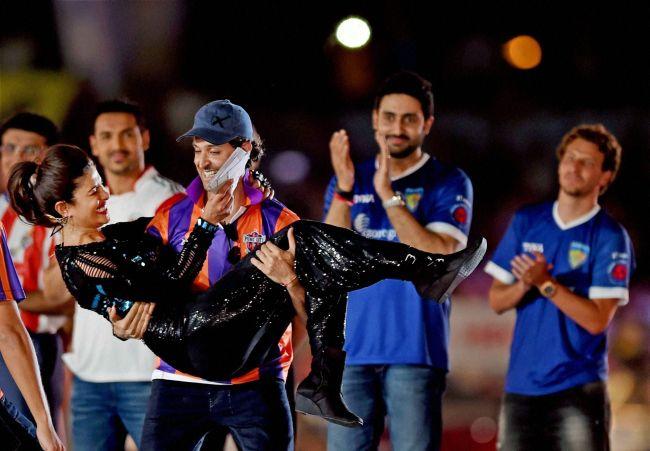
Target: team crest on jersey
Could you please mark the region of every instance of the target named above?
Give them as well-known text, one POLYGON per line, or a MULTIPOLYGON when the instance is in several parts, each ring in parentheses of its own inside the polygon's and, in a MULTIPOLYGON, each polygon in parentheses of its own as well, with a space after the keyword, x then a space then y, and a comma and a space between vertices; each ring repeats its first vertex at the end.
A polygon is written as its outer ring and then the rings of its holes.
POLYGON ((253 251, 257 246, 263 244, 266 240, 266 236, 259 233, 256 230, 252 232, 244 235, 243 240, 246 246, 246 252, 249 253, 253 251))
POLYGON ((572 269, 575 269, 582 265, 587 259, 589 255, 590 247, 580 242, 572 241, 570 244, 568 256, 569 263, 572 269))
POLYGON ((409 210, 412 212, 417 208, 422 197, 424 193, 424 188, 407 188, 404 193, 405 202, 409 210))

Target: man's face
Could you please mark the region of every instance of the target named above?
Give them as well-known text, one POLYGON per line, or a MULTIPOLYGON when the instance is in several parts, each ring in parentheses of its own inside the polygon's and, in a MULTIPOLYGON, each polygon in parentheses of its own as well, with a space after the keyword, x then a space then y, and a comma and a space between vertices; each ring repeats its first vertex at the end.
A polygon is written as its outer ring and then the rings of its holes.
POLYGON ((46 138, 34 132, 11 128, 6 130, 1 139, 2 150, 1 155, 1 164, 2 178, 5 182, 9 177, 12 167, 17 163, 27 161, 35 161, 41 158, 46 148, 46 138))
POLYGON ((433 123, 434 119, 430 117, 425 120, 420 102, 414 97, 404 94, 388 94, 381 99, 378 109, 373 111, 373 126, 377 133, 377 139, 385 141, 391 156, 398 158, 407 156, 421 146, 433 123))
POLYGON ((139 175, 144 169, 144 152, 149 148, 149 130, 141 130, 137 123, 135 116, 129 113, 117 112, 99 114, 95 122, 94 134, 89 137, 93 155, 97 158, 104 171, 117 175, 139 175))
POLYGON ((235 149, 231 144, 227 143, 219 145, 212 144, 198 137, 194 137, 192 143, 194 151, 194 164, 205 188, 207 189, 208 183, 223 165, 227 159, 231 156, 235 149))
POLYGON ((604 155, 599 151, 597 145, 581 138, 577 138, 566 146, 565 152, 559 163, 558 171, 560 190, 566 194, 573 197, 581 197, 598 192, 607 185, 612 175, 612 171, 603 171, 602 167, 604 159, 604 155))

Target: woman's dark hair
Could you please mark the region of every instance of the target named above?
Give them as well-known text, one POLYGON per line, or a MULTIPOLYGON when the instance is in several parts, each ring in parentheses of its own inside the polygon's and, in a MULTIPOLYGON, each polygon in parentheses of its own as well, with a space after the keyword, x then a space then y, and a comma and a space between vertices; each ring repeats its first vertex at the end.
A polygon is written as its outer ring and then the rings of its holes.
POLYGON ((55 145, 47 150, 43 161, 39 164, 35 162, 22 162, 15 165, 12 170, 8 182, 8 190, 11 204, 15 211, 31 224, 51 227, 57 224, 55 219, 62 216, 53 208, 58 201, 72 202, 73 193, 77 185, 75 181, 93 164, 86 153, 80 148, 69 145, 55 145))

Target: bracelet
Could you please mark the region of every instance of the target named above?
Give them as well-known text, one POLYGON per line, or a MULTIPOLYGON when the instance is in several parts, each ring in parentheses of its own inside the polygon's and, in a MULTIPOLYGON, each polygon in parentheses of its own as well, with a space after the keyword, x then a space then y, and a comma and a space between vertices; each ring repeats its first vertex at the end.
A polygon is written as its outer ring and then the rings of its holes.
POLYGON ((341 189, 337 182, 335 189, 335 194, 339 195, 342 198, 350 202, 353 202, 354 195, 354 191, 353 190, 349 191, 345 191, 341 189))
POLYGON ((219 230, 219 226, 211 223, 201 217, 199 217, 196 222, 196 226, 209 232, 215 233, 219 230))
POLYGON ((279 284, 285 288, 288 288, 293 285, 298 278, 297 273, 289 282, 285 283, 281 283, 279 284))
POLYGON ((354 204, 353 201, 345 197, 337 192, 334 193, 334 198, 346 204, 351 207, 354 204))

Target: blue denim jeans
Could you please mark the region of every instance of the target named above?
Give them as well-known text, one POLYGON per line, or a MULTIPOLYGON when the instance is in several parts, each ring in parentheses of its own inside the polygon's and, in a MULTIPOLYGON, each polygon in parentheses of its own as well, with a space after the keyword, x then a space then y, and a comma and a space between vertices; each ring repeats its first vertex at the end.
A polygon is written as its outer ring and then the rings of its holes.
POLYGON ((75 451, 104 451, 123 450, 124 442, 127 433, 133 438, 136 444, 140 446, 142 429, 151 388, 151 382, 110 382, 102 383, 88 382, 74 377, 71 402, 72 420, 72 438, 75 451))
POLYGON ((0 449, 11 451, 31 451, 42 450, 35 436, 36 431, 32 423, 20 413, 14 405, 3 396, 0 399, 0 449))
MULTIPOLYGON (((50 408, 51 415, 56 426, 63 395, 63 364, 61 359, 62 347, 62 340, 57 334, 41 333, 37 334, 29 332, 38 362, 43 386, 50 408)), ((33 422, 33 418, 29 409, 3 360, 0 355, 0 386, 7 398, 18 410, 23 416, 33 422)))
POLYGON ((328 451, 352 451, 377 449, 384 427, 384 416, 388 416, 389 432, 393 450, 438 450, 440 446, 442 422, 441 417, 441 403, 446 384, 446 373, 442 370, 430 367, 410 365, 353 365, 345 367, 343 378, 342 393, 346 403, 351 411, 363 418, 364 426, 360 428, 348 428, 329 423, 328 428, 328 451))
POLYGON ((293 450, 293 432, 292 421, 283 380, 260 381, 231 386, 220 386, 179 382, 164 380, 154 380, 151 397, 144 426, 141 451, 181 451, 197 449, 201 439, 209 433, 227 428, 231 434, 239 449, 244 451, 285 450, 293 450))
POLYGON ((532 451, 597 451, 609 450, 610 406, 604 382, 593 382, 556 393, 540 396, 529 396, 505 393, 499 420, 499 434, 497 448, 503 451, 517 451, 521 450, 532 451))

